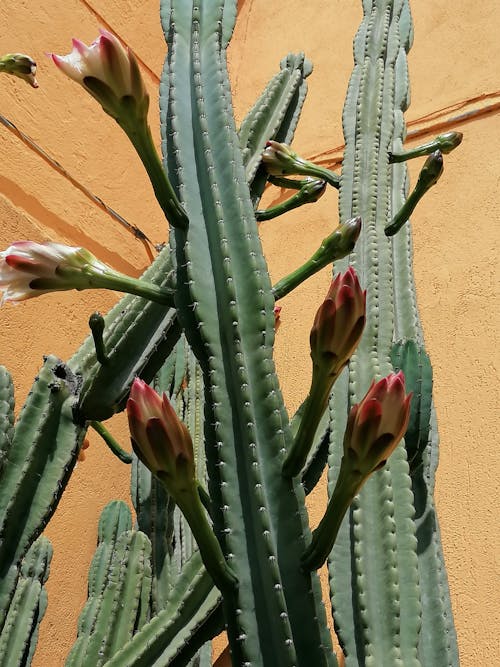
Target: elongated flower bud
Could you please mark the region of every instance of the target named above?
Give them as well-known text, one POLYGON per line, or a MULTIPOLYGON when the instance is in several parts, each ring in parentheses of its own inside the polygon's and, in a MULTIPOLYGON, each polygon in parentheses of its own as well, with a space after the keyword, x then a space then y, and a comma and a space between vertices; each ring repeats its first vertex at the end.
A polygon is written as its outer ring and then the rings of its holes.
POLYGON ((39 85, 36 79, 36 63, 29 55, 18 53, 13 53, 0 56, 0 72, 4 72, 13 75, 26 81, 34 88, 38 88, 39 85))
POLYGON ((127 405, 127 411, 133 449, 140 460, 158 477, 174 500, 188 522, 198 546, 205 566, 217 586, 223 591, 232 591, 238 580, 225 560, 221 548, 209 523, 199 495, 199 486, 195 476, 195 466, 192 440, 188 430, 176 414, 165 394, 161 397, 141 379, 134 379, 127 405))
POLYGON ((170 483, 177 485, 180 481, 180 477, 189 485, 193 484, 195 477, 194 457, 192 441, 188 429, 178 417, 165 394, 161 397, 148 385, 141 380, 136 378, 133 383, 127 405, 127 412, 133 447, 138 458, 155 474, 161 477, 165 482, 168 489, 170 483))
POLYGON ((331 496, 324 516, 313 534, 312 541, 302 556, 302 567, 307 570, 317 569, 325 562, 333 546, 344 516, 355 496, 372 473, 383 467, 405 433, 409 422, 411 394, 406 395, 404 374, 400 372, 391 374, 377 383, 373 382, 364 398, 351 409, 344 438, 344 451, 335 487, 331 496))
POLYGON ((358 278, 353 268, 349 267, 345 273, 337 275, 332 282, 325 300, 317 311, 310 336, 311 356, 314 365, 321 369, 326 369, 329 375, 338 375, 347 362, 359 342, 365 324, 366 292, 361 289, 358 278))
POLYGON ((344 456, 349 465, 350 469, 358 473, 364 478, 384 466, 388 458, 405 434, 409 422, 411 394, 406 395, 404 373, 400 371, 396 374, 392 373, 378 382, 373 382, 364 398, 351 408, 344 439, 344 456))
POLYGON ((89 46, 76 39, 72 39, 73 51, 65 56, 50 54, 54 62, 65 74, 85 88, 101 105, 106 112, 120 123, 125 125, 138 120, 146 120, 149 103, 149 98, 135 57, 130 49, 125 49, 117 38, 111 33, 105 30, 100 30, 100 36, 89 46))

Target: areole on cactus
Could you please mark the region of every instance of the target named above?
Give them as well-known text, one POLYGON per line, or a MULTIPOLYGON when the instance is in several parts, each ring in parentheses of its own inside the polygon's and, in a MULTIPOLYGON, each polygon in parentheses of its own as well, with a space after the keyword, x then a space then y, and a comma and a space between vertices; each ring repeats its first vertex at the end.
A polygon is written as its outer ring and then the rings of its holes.
MULTIPOLYGON (((355 40, 355 67, 346 102, 343 175, 300 157, 291 146, 312 68, 303 55, 289 55, 236 132, 225 56, 236 16, 236 0, 162 0, 162 24, 170 44, 160 90, 164 166, 157 153, 147 120, 149 97, 135 57, 107 30, 89 47, 75 39, 71 55, 51 57, 59 68, 92 95, 126 132, 148 172, 158 201, 171 226, 169 242, 140 280, 119 274, 85 250, 56 244, 15 243, 2 254, 0 280, 5 300, 19 300, 54 290, 102 287, 130 292, 104 317, 97 313, 90 317, 91 334, 67 365, 49 356, 18 419, 14 423, 12 382, 6 370, 0 369, 0 580, 0 648, 13 640, 13 618, 22 606, 24 637, 18 652, 30 661, 40 616, 18 601, 26 578, 40 593, 50 560, 46 544, 34 542, 55 509, 82 448, 88 426, 105 433, 99 421, 126 407, 135 457, 114 446, 115 454, 132 464, 132 497, 138 525, 122 502, 105 508, 99 527, 99 542, 89 574, 89 600, 82 613, 67 667, 211 664, 208 641, 225 628, 234 667, 333 667, 337 665, 316 569, 329 559, 334 624, 348 665, 458 667, 450 616, 434 612, 448 600, 428 472, 435 466, 436 437, 430 419, 430 386, 419 404, 430 443, 412 445, 426 474, 410 477, 404 440, 411 408, 402 370, 395 374, 389 361, 402 318, 394 294, 414 301, 406 213, 416 200, 400 201, 407 173, 389 165, 399 160, 405 128, 400 112, 406 102, 405 62, 412 35, 408 1, 374 0, 363 3, 363 25, 355 40), (318 270, 334 262, 335 276, 310 332, 312 383, 304 404, 290 421, 273 361, 274 337, 280 322, 280 300, 318 270), (256 223, 317 200, 329 185, 339 190, 340 223, 308 260, 272 286, 256 223), (323 519, 311 535, 306 509, 304 484, 311 489, 327 464, 330 496, 323 519), (266 181, 296 193, 286 202, 260 213, 258 207, 266 181), (433 519, 433 534, 425 545, 417 528, 424 513, 433 519), (365 93, 362 83, 376 78, 384 101, 365 93), (23 576, 39 553, 38 575, 23 576), (440 576, 434 601, 427 582, 440 576), (415 512, 414 496, 426 505, 415 512), (387 202, 375 211, 373 201, 387 202)), ((440 177, 442 156, 430 156, 416 193, 419 197, 440 177)), ((443 136, 435 140, 448 151, 459 144, 459 136, 443 136)), ((408 336, 422 342, 417 317, 414 324, 403 323, 408 336)), ((405 355, 405 369, 424 354, 405 355)))

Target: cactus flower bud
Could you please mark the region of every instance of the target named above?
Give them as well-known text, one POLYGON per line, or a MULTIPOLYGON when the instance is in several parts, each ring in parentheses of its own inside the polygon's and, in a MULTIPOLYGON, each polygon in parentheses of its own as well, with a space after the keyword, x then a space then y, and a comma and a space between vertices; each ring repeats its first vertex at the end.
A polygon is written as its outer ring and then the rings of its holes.
POLYGON ((315 366, 323 369, 327 369, 328 375, 338 375, 346 364, 359 341, 365 324, 366 292, 361 289, 358 278, 353 268, 349 268, 344 274, 338 274, 332 282, 325 300, 317 311, 310 336, 311 357, 315 366))
POLYGON ((7 54, 0 57, 0 72, 4 72, 18 77, 25 80, 27 82, 34 88, 38 88, 39 85, 36 79, 36 62, 28 55, 17 53, 12 54, 7 54))
POLYGON ((89 46, 76 39, 72 39, 73 51, 65 56, 49 54, 53 61, 65 74, 85 88, 101 105, 105 111, 122 125, 139 120, 145 121, 149 104, 149 98, 135 57, 130 49, 125 49, 120 42, 112 33, 101 29, 99 37, 89 46))
POLYGON ((207 570, 220 590, 225 591, 233 590, 237 580, 233 572, 226 562, 219 544, 207 519, 205 511, 200 499, 199 485, 196 479, 193 446, 189 431, 176 414, 165 394, 161 397, 143 381, 136 378, 132 385, 129 398, 126 406, 133 448, 139 459, 158 477, 181 511, 189 524, 200 551, 201 556, 207 570))
POLYGON ((411 394, 406 395, 404 373, 400 371, 396 374, 392 373, 378 382, 373 382, 365 396, 360 402, 352 407, 348 419, 344 440, 344 456, 349 463, 349 467, 364 478, 384 466, 388 458, 405 434, 410 416, 410 408, 411 394))
POLYGON ((99 260, 86 249, 48 242, 43 244, 30 241, 17 241, 0 254, 0 289, 3 293, 1 304, 8 301, 16 302, 54 291, 97 288, 116 290, 135 294, 168 305, 172 305, 172 293, 155 285, 121 274, 99 260))
POLYGON ((168 488, 171 483, 178 484, 180 475, 188 485, 194 482, 195 476, 193 445, 188 429, 178 417, 165 394, 161 397, 148 385, 137 377, 133 383, 127 405, 127 412, 133 448, 139 459, 155 474, 161 477, 168 488))
POLYGON ((404 435, 409 421, 411 394, 406 395, 404 374, 400 372, 391 374, 377 383, 373 382, 364 398, 351 408, 344 438, 344 451, 336 484, 321 522, 313 533, 312 541, 302 556, 302 567, 306 570, 317 569, 324 563, 332 549, 344 516, 356 495, 371 474, 384 466, 388 458, 404 435))
POLYGON ((296 163, 298 155, 286 144, 271 140, 267 142, 266 147, 262 156, 263 161, 269 174, 277 176, 297 174, 296 163))
POLYGON ((438 149, 444 154, 448 154, 458 146, 460 145, 463 139, 463 133, 454 131, 450 131, 437 136, 435 141, 436 141, 438 149))

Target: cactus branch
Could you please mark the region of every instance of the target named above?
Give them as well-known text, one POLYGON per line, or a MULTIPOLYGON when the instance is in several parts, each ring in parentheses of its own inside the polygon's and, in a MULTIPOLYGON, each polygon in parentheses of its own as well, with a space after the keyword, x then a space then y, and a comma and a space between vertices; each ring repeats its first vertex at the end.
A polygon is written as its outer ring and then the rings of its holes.
POLYGON ((99 312, 94 312, 89 319, 89 324, 94 342, 96 358, 101 365, 106 365, 109 360, 105 350, 105 347, 103 339, 103 335, 105 324, 104 319, 99 312))

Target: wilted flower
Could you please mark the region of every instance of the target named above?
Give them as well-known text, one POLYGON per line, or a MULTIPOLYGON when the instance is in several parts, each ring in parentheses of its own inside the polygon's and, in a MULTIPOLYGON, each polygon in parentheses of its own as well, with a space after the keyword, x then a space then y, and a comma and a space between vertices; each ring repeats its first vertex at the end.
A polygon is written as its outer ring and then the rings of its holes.
POLYGON ((349 267, 345 273, 337 275, 332 282, 325 300, 317 311, 310 336, 311 356, 314 365, 321 370, 326 370, 329 375, 338 375, 346 364, 359 342, 365 323, 366 292, 361 289, 358 278, 353 268, 349 267))
POLYGON ((4 72, 18 77, 26 81, 34 88, 38 88, 39 85, 36 79, 36 63, 29 55, 18 53, 7 54, 0 57, 0 72, 4 72))
POLYGON ((119 40, 111 33, 105 30, 100 30, 100 36, 89 46, 76 39, 72 39, 73 51, 65 56, 49 54, 57 66, 72 79, 83 86, 102 106, 104 110, 121 124, 125 123, 132 118, 136 120, 146 118, 149 100, 136 59, 131 50, 124 48, 119 40))
POLYGON ((277 332, 281 324, 280 315, 282 308, 281 306, 276 305, 274 308, 275 329, 276 333, 277 332))
POLYGON ((189 481, 193 482, 195 478, 194 457, 192 440, 187 428, 178 417, 165 394, 161 397, 148 385, 137 377, 133 383, 127 405, 127 412, 133 448, 139 459, 155 474, 159 475, 169 488, 169 482, 174 482, 176 477, 180 474, 185 479, 187 474, 189 481))
POLYGON ((352 471, 360 474, 364 478, 384 466, 388 458, 405 434, 409 422, 411 394, 406 394, 404 373, 400 371, 396 374, 393 373, 377 382, 373 382, 364 398, 350 409, 344 440, 344 457, 348 466, 352 471))

